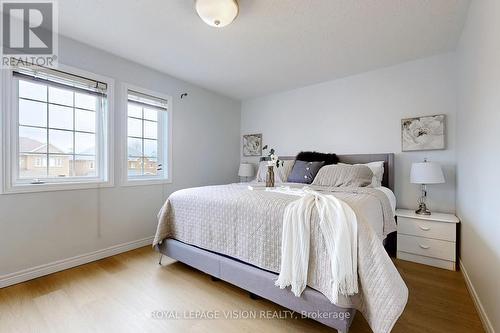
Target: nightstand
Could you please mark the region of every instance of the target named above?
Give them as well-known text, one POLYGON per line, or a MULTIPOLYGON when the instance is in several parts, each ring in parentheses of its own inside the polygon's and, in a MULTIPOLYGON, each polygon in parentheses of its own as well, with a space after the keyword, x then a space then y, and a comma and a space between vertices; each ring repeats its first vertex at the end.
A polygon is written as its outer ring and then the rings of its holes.
POLYGON ((433 213, 430 215, 418 215, 414 211, 398 209, 396 213, 398 225, 397 228, 397 258, 450 270, 456 270, 456 245, 457 225, 460 221, 454 214, 433 213))

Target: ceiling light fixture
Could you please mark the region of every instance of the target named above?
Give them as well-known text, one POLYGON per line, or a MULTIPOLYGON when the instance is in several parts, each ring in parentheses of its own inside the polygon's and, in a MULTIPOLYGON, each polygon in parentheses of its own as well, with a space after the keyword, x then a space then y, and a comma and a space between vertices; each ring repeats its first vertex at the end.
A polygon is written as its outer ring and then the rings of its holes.
POLYGON ((239 10, 238 2, 235 0, 195 0, 195 4, 196 10, 201 19, 207 24, 214 27, 220 28, 228 25, 234 21, 238 14, 239 10))

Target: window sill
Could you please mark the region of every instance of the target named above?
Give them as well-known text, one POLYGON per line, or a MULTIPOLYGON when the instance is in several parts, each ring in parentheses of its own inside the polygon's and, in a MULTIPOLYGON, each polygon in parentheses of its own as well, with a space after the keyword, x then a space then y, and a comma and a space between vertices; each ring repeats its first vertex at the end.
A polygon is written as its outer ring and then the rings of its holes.
POLYGON ((123 182, 121 185, 126 187, 131 186, 141 186, 156 185, 160 185, 169 184, 173 182, 169 179, 160 179, 156 178, 154 179, 129 179, 123 182))
POLYGON ((34 193, 38 192, 63 191, 74 190, 95 189, 100 188, 108 188, 114 185, 112 181, 102 182, 104 181, 89 181, 87 182, 78 182, 56 183, 32 184, 19 184, 11 186, 5 188, 2 194, 34 193))

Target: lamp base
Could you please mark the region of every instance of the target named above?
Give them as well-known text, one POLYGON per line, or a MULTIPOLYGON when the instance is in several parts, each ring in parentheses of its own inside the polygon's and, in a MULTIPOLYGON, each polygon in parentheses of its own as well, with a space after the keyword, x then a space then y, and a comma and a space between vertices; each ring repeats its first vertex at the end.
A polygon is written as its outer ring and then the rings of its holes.
POLYGON ((416 214, 423 215, 431 215, 431 213, 427 208, 425 203, 420 203, 419 207, 415 212, 416 214))

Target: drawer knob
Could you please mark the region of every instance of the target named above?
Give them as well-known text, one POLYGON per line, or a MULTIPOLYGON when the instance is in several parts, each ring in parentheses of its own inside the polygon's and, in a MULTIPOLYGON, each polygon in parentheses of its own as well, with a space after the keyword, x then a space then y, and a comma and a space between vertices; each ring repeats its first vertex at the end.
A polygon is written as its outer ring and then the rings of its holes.
POLYGON ((426 227, 422 227, 424 226, 419 225, 419 228, 424 231, 428 231, 432 228, 426 227))
POLYGON ((419 246, 423 249, 428 249, 431 247, 429 246, 424 245, 420 244, 419 244, 419 246))

